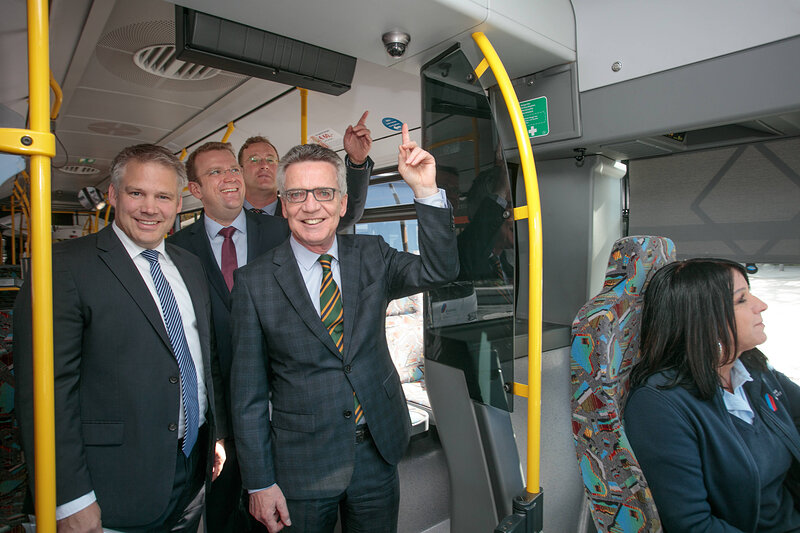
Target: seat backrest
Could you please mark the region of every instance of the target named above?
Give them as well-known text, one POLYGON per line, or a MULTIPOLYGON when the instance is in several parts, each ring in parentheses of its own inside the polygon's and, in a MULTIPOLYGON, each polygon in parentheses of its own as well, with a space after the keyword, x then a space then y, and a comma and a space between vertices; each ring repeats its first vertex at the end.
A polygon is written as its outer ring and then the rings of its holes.
POLYGON ((651 236, 631 236, 618 240, 612 248, 603 288, 600 293, 582 307, 572 324, 571 369, 572 397, 572 425, 578 462, 594 521, 599 531, 619 533, 651 531, 661 531, 660 521, 650 491, 626 437, 622 423, 622 411, 629 388, 629 373, 639 359, 641 308, 643 293, 654 272, 662 266, 675 260, 675 245, 670 239, 651 236))

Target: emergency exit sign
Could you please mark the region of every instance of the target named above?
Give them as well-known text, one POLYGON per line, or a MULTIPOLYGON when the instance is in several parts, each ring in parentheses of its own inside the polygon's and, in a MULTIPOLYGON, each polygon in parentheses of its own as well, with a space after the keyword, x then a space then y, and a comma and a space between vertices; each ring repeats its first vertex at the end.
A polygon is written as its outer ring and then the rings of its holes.
POLYGON ((549 133, 549 123, 548 114, 547 97, 543 96, 536 98, 520 102, 522 112, 529 138, 544 136, 549 133))

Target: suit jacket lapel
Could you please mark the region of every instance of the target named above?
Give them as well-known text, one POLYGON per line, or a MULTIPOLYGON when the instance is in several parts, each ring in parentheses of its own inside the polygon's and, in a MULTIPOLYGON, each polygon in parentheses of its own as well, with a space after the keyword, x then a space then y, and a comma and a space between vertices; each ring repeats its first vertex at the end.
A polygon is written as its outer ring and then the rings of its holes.
POLYGON ((277 267, 275 274, 276 281, 295 310, 312 332, 316 336, 325 344, 328 349, 338 357, 342 356, 322 322, 311 301, 289 242, 288 240, 275 249, 273 260, 277 267))
POLYGON ((139 271, 126 250, 109 225, 97 234, 97 240, 98 254, 100 258, 117 278, 124 289, 130 294, 131 298, 135 301, 167 347, 172 348, 158 308, 139 271))
POLYGON ((354 326, 359 303, 358 290, 360 284, 361 262, 360 251, 355 240, 344 236, 339 236, 338 241, 340 268, 342 302, 344 314, 344 360, 348 361, 353 357, 353 352, 350 348, 352 344, 354 326))
POLYGON ((225 282, 218 264, 214 256, 205 228, 204 214, 191 227, 191 238, 193 242, 193 249, 198 251, 197 255, 205 266, 207 273, 209 285, 217 292, 229 310, 231 305, 230 298, 230 293, 225 282))

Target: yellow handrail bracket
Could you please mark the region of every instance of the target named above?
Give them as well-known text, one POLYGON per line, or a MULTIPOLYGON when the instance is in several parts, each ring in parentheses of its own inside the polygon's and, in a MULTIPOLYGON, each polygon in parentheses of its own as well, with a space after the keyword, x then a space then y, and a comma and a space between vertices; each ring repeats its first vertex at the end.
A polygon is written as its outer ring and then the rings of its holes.
POLYGON ((48 121, 48 129, 44 131, 36 131, 24 129, 6 128, 0 128, 0 151, 26 156, 37 155, 44 156, 51 158, 55 156, 56 150, 55 136, 49 132, 49 118, 48 121))

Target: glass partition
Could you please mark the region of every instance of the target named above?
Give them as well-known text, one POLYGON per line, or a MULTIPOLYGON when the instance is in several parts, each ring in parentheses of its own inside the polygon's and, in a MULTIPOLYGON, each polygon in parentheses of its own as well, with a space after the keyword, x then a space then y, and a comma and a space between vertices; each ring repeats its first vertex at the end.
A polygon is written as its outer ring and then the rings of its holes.
POLYGON ((488 98, 461 49, 455 49, 426 65, 421 72, 423 101, 422 143, 437 159, 437 184, 445 190, 454 210, 461 270, 458 282, 428 293, 426 311, 426 358, 464 370, 470 395, 475 401, 512 411, 513 358, 515 281, 515 240, 509 175, 494 123, 488 98))

